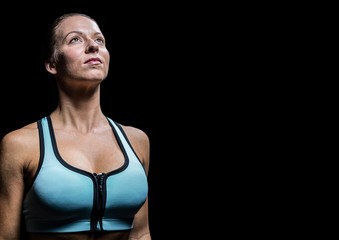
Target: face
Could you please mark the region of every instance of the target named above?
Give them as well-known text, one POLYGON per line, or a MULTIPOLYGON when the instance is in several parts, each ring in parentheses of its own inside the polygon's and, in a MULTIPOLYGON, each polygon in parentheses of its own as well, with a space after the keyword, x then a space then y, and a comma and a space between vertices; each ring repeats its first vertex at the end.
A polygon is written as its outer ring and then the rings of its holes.
POLYGON ((48 64, 47 69, 51 73, 56 75, 57 79, 70 79, 103 81, 107 77, 109 66, 110 56, 105 44, 105 39, 98 26, 93 20, 83 16, 71 16, 61 21, 56 29, 56 62, 48 64))

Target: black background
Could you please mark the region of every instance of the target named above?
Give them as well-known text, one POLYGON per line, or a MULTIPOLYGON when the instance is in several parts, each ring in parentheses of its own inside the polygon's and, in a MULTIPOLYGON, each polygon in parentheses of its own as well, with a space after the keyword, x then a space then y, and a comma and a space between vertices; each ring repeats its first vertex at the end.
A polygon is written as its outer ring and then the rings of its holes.
POLYGON ((267 226, 274 224, 276 194, 271 196, 276 169, 266 169, 275 161, 279 142, 274 139, 281 124, 275 125, 279 115, 274 114, 277 108, 275 98, 280 98, 280 75, 283 70, 279 69, 274 57, 279 46, 277 37, 271 33, 275 28, 271 18, 261 17, 261 12, 266 10, 255 11, 254 4, 241 3, 237 6, 222 6, 211 3, 207 6, 204 2, 182 3, 82 2, 46 2, 40 5, 29 2, 3 8, 0 16, 1 72, 0 86, 1 136, 9 131, 35 121, 53 110, 56 104, 52 81, 44 68, 41 57, 41 49, 46 29, 55 18, 66 12, 82 12, 95 18, 105 36, 111 56, 110 71, 107 79, 102 84, 101 90, 102 108, 105 114, 120 123, 137 127, 145 131, 149 136, 151 144, 151 162, 149 174, 149 196, 150 224, 153 240, 174 239, 218 239, 235 233, 239 236, 266 234, 267 226))
MULTIPOLYGON (((149 177, 150 226, 154 240, 165 239, 178 239, 178 236, 201 234, 187 229, 193 224, 195 229, 206 223, 202 216, 209 197, 210 188, 203 185, 209 170, 213 168, 213 159, 206 159, 206 150, 212 153, 213 149, 206 146, 213 139, 204 137, 209 128, 216 127, 211 111, 217 105, 206 105, 211 98, 217 99, 220 95, 211 90, 213 75, 209 65, 212 59, 207 56, 214 44, 208 39, 209 27, 206 17, 210 17, 201 7, 197 10, 194 6, 172 5, 135 5, 127 3, 123 6, 100 3, 65 5, 54 6, 50 1, 42 5, 27 5, 8 9, 8 17, 2 16, 1 43, 2 55, 1 68, 1 130, 1 136, 10 131, 32 122, 51 112, 56 107, 56 97, 51 78, 44 68, 41 55, 43 38, 46 30, 54 18, 66 12, 82 12, 95 18, 105 36, 111 56, 110 71, 108 77, 102 84, 101 90, 102 108, 105 114, 118 122, 140 128, 148 134, 151 142, 151 163, 149 177)), ((216 108, 217 114, 222 114, 222 109, 216 108)))
POLYGON ((294 96, 299 76, 291 72, 291 66, 299 66, 300 42, 296 37, 306 22, 295 19, 289 14, 291 6, 268 6, 256 3, 234 3, 220 4, 200 2, 123 3, 109 2, 59 2, 29 3, 3 7, 0 17, 1 75, 0 87, 1 135, 11 130, 36 120, 54 109, 55 101, 50 80, 41 62, 41 39, 49 23, 56 17, 65 12, 83 12, 95 18, 105 35, 111 55, 111 66, 109 75, 102 85, 102 108, 106 115, 123 124, 139 127, 149 135, 151 143, 151 163, 149 175, 150 195, 150 224, 153 240, 174 239, 217 239, 235 234, 239 236, 263 236, 289 233, 288 224, 299 226, 298 218, 293 219, 295 195, 290 195, 290 187, 296 190, 290 168, 295 170, 295 153, 291 154, 291 145, 299 148, 301 138, 295 138, 294 131, 299 132, 299 125, 294 126, 295 112, 301 111, 294 96))

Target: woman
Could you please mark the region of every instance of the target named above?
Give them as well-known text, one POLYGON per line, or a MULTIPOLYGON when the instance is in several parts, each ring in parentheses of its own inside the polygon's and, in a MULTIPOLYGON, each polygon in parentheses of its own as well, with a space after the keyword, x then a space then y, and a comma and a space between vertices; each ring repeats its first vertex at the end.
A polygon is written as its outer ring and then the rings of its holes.
POLYGON ((137 240, 151 240, 148 218, 148 192, 147 177, 149 166, 150 149, 148 136, 141 130, 130 126, 124 126, 103 115, 100 104, 100 85, 108 75, 110 56, 105 44, 105 39, 96 21, 87 15, 76 13, 70 13, 57 18, 51 28, 49 50, 45 65, 47 71, 53 75, 57 85, 59 100, 57 107, 51 114, 37 121, 5 135, 1 142, 0 163, 0 239, 21 239, 20 232, 24 232, 25 238, 37 240, 57 239, 79 240, 88 239, 137 240))

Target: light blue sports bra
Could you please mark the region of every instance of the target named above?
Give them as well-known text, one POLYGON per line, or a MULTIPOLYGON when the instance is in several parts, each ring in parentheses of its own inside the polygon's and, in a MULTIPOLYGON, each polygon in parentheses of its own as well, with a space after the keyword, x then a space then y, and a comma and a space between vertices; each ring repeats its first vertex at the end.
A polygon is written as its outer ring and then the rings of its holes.
POLYGON ((45 233, 61 233, 85 231, 104 231, 127 230, 132 229, 134 216, 146 200, 148 189, 147 177, 144 168, 133 149, 123 130, 120 125, 108 118, 109 123, 123 153, 125 161, 122 167, 111 172, 99 174, 91 173, 74 167, 65 162, 61 157, 58 151, 51 120, 49 116, 47 116, 38 121, 38 125, 40 141, 40 155, 39 166, 32 185, 28 190, 23 203, 23 215, 25 223, 25 228, 27 232, 45 233))

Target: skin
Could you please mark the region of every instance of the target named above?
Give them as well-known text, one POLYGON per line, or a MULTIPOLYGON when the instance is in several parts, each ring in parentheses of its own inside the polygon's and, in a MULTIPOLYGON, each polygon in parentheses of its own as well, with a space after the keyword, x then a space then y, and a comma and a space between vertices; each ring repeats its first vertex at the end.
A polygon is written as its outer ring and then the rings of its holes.
MULTIPOLYGON (((57 107, 50 115, 53 123, 57 143, 60 154, 69 164, 89 172, 108 172, 118 168, 123 164, 124 158, 100 105, 100 85, 108 75, 110 55, 105 45, 104 37, 95 21, 83 16, 76 15, 65 18, 56 29, 57 37, 56 47, 57 51, 56 57, 45 63, 46 68, 55 78, 59 93, 59 101, 57 107)), ((37 123, 33 122, 4 136, 0 144, 0 240, 20 239, 21 220, 21 211, 25 186, 29 186, 32 182, 38 166, 40 154, 37 123)), ((96 234, 88 232, 60 234, 27 234, 27 239, 44 240, 48 239, 55 240, 63 239, 74 240, 105 239, 112 240, 151 240, 148 218, 148 199, 135 216, 134 227, 131 231, 115 232, 107 232, 96 234)), ((122 126, 136 153, 143 164, 148 175, 150 148, 148 136, 141 130, 131 126, 122 126)))

